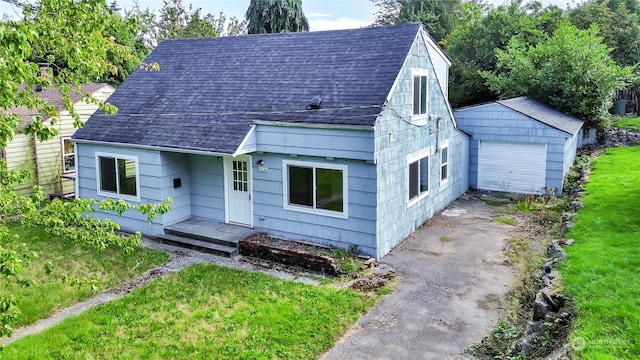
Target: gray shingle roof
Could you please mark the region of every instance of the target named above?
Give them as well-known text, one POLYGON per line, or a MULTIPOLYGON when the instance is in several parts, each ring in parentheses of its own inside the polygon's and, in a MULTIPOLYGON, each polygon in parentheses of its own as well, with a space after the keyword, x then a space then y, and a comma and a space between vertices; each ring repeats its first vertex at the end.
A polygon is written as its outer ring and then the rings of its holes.
POLYGON ((241 142, 254 120, 372 126, 401 68, 420 27, 417 23, 394 26, 317 32, 253 35, 207 39, 164 40, 144 62, 159 62, 159 72, 135 71, 110 97, 109 102, 117 106, 120 111, 115 115, 95 114, 83 128, 75 133, 74 138, 81 139, 228 153, 232 153, 241 142), (319 109, 307 109, 310 101, 317 96, 323 98, 319 109))
POLYGON ((573 136, 583 125, 583 121, 569 115, 565 114, 535 100, 525 96, 510 99, 496 101, 500 104, 559 130, 563 131, 573 136))

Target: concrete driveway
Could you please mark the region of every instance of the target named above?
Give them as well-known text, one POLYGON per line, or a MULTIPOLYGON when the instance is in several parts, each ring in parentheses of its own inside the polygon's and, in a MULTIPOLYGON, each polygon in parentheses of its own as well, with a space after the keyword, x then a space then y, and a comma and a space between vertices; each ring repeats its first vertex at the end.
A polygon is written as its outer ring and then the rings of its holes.
POLYGON ((355 326, 330 350, 320 359, 466 359, 465 350, 482 339, 497 321, 499 311, 513 275, 512 269, 504 264, 504 241, 515 227, 493 221, 496 208, 487 205, 482 201, 487 195, 471 192, 459 199, 430 221, 429 225, 418 230, 380 261, 393 267, 398 273, 398 286, 396 291, 383 299, 367 314, 361 317, 355 326))

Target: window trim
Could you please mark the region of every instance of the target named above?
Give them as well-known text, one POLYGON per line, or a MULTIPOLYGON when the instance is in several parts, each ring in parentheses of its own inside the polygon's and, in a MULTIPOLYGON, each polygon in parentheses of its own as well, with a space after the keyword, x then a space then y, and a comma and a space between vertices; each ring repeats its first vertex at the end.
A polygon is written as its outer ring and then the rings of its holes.
MULTIPOLYGON (((422 152, 417 155, 408 158, 406 165, 406 186, 407 204, 407 208, 411 207, 425 198, 430 194, 431 186, 430 175, 431 177, 431 151, 427 150, 422 152), (428 171, 427 176, 427 190, 421 193, 413 199, 410 199, 410 169, 410 165, 415 162, 421 162, 419 161, 427 157, 427 167, 428 171)), ((420 174, 420 168, 419 171, 420 174)))
POLYGON ((75 143, 70 136, 66 136, 61 138, 61 150, 62 170, 62 174, 72 174, 76 172, 75 155, 75 143), (74 166, 73 170, 66 170, 65 157, 67 157, 68 156, 73 156, 74 158, 74 166), (65 152, 65 141, 68 141, 66 140, 71 141, 73 148, 73 152, 69 154, 65 152))
POLYGON ((411 100, 410 111, 412 120, 418 120, 427 119, 429 110, 428 106, 429 100, 428 94, 429 92, 429 71, 425 69, 411 71, 411 100), (425 113, 414 113, 415 99, 415 77, 426 77, 425 100, 425 113))
POLYGON ((282 162, 283 186, 283 208, 287 210, 325 216, 348 219, 348 194, 349 190, 348 183, 348 165, 308 161, 300 161, 283 159, 282 162), (313 181, 316 182, 315 172, 316 168, 331 170, 338 170, 342 171, 343 189, 343 211, 339 212, 331 210, 320 209, 316 208, 316 191, 313 192, 313 207, 308 207, 292 204, 289 203, 289 175, 288 166, 295 166, 311 168, 313 169, 313 181))
MULTIPOLYGON (((102 152, 95 152, 96 176, 96 188, 97 194, 102 196, 138 202, 140 201, 140 182, 139 161, 137 156, 126 155, 102 152), (136 195, 121 194, 117 191, 115 192, 105 191, 101 189, 101 179, 100 158, 103 157, 113 158, 116 160, 131 160, 135 161, 136 181, 136 195)), ((116 187, 119 188, 119 184, 116 180, 116 187)), ((117 171, 117 165, 116 167, 116 173, 117 171)))
POLYGON ((439 145, 439 181, 441 185, 448 183, 450 177, 451 171, 451 155, 450 148, 447 140, 439 145), (444 164, 442 161, 442 151, 443 149, 447 149, 447 160, 444 164), (442 170, 445 165, 447 168, 447 176, 444 180, 442 177, 442 170))

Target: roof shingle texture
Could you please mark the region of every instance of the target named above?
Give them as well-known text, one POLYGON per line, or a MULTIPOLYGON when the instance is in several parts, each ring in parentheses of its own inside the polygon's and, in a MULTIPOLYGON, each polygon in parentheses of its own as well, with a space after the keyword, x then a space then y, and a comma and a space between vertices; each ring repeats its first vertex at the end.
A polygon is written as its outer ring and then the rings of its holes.
POLYGON ((120 111, 115 115, 96 114, 73 137, 79 139, 224 153, 234 153, 254 120, 328 124, 373 126, 421 26, 415 23, 383 27, 317 32, 254 35, 205 39, 185 39, 164 41, 146 58, 145 63, 159 62, 160 72, 137 70, 110 97, 109 102, 117 106, 120 111), (323 98, 319 109, 308 109, 309 102, 316 96, 323 98))
POLYGON ((533 99, 524 96, 510 99, 497 101, 498 103, 527 116, 552 127, 573 135, 582 127, 583 123, 581 120, 563 113, 533 99))

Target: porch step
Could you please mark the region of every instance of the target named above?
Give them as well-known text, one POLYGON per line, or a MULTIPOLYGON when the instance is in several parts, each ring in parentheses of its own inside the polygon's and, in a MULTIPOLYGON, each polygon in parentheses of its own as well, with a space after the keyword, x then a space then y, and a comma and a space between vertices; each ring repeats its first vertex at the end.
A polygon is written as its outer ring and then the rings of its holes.
POLYGON ((157 240, 163 243, 187 248, 220 256, 229 257, 229 258, 234 257, 239 254, 236 242, 231 246, 212 242, 207 240, 194 239, 194 238, 182 236, 166 233, 166 234, 156 236, 157 240))
POLYGON ((234 234, 217 231, 213 229, 208 228, 204 231, 199 231, 193 224, 186 228, 167 227, 164 229, 166 235, 172 235, 181 238, 186 238, 229 247, 237 248, 239 240, 237 236, 234 234))

